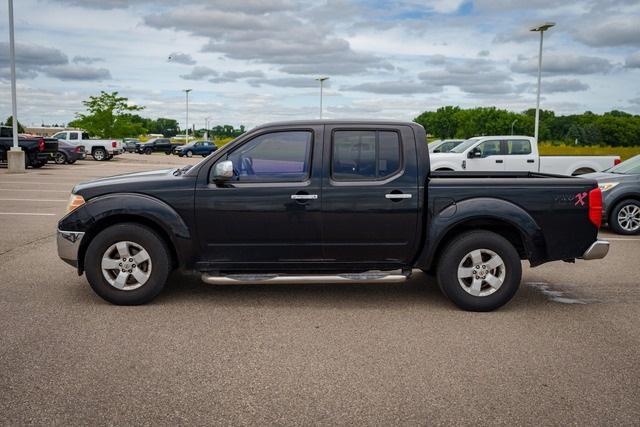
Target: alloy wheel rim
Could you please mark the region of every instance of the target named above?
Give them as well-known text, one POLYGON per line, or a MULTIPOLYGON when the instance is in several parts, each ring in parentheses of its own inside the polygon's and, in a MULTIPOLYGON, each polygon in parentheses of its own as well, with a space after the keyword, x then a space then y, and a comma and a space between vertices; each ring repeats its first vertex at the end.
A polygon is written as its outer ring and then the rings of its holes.
POLYGON ((140 245, 134 242, 128 241, 120 241, 110 246, 104 253, 101 262, 101 267, 104 278, 113 287, 120 290, 129 291, 137 289, 144 285, 148 280, 152 271, 152 263, 149 253, 140 245))
POLYGON ((623 230, 631 232, 639 230, 640 228, 640 207, 630 204, 622 207, 618 213, 618 223, 623 230))
POLYGON ((468 294, 478 297, 486 297, 496 292, 503 285, 506 275, 506 267, 502 258, 496 253, 488 249, 475 249, 464 256, 458 266, 457 275, 459 284, 468 294))
POLYGON ((102 150, 97 150, 94 154, 94 158, 97 160, 102 160, 104 158, 104 154, 102 150))
POLYGON ((65 160, 64 156, 62 153, 58 152, 54 155, 54 160, 56 164, 63 164, 65 160))

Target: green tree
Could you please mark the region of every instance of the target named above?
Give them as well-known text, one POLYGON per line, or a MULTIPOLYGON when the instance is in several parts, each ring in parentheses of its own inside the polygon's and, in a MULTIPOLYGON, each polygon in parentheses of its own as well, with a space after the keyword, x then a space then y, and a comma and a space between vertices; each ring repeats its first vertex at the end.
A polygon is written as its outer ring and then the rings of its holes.
MULTIPOLYGON (((12 127, 13 123, 13 116, 9 116, 6 120, 5 122, 5 126, 12 127)), ((18 133, 25 133, 25 129, 22 124, 18 121, 17 123, 18 133)))
POLYGON ((99 96, 92 96, 82 104, 87 108, 87 113, 76 113, 77 119, 69 123, 69 125, 85 129, 90 135, 105 138, 118 138, 136 136, 147 132, 142 123, 129 112, 142 110, 145 107, 134 105, 129 105, 128 98, 119 96, 117 92, 107 93, 102 90, 99 96))

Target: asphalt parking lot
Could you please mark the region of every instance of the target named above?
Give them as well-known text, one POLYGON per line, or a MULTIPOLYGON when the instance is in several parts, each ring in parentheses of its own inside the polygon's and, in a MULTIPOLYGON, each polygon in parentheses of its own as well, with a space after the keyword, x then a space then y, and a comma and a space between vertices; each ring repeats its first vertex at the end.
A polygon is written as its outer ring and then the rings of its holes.
POLYGON ((524 269, 523 284, 512 302, 498 311, 485 314, 461 312, 440 294, 433 280, 420 273, 403 285, 313 286, 214 286, 201 283, 197 278, 174 274, 165 292, 150 305, 138 307, 113 307, 96 296, 83 278, 57 258, 54 232, 74 183, 98 177, 192 163, 199 159, 180 159, 174 156, 125 154, 109 162, 80 161, 70 166, 49 165, 22 175, 10 175, 0 168, 0 423, 7 425, 38 424, 305 424, 429 425, 434 424, 637 424, 640 417, 640 237, 617 236, 605 231, 601 234, 612 241, 611 252, 604 260, 568 264, 560 262, 524 269))

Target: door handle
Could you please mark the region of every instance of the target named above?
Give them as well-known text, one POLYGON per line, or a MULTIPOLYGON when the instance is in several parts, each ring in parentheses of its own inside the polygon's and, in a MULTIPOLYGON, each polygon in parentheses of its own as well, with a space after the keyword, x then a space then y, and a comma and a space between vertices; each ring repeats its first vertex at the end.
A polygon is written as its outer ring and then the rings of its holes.
POLYGON ((318 195, 316 194, 293 194, 292 196, 291 194, 291 199, 296 200, 313 200, 318 199, 318 195))
POLYGON ((412 195, 410 194, 398 193, 389 193, 384 195, 386 199, 397 200, 404 199, 408 199, 412 198, 412 195))
POLYGON ((533 159, 529 159, 528 158, 527 163, 535 163, 535 160, 533 159))
POLYGON ((496 163, 503 163, 503 160, 495 160, 496 163))

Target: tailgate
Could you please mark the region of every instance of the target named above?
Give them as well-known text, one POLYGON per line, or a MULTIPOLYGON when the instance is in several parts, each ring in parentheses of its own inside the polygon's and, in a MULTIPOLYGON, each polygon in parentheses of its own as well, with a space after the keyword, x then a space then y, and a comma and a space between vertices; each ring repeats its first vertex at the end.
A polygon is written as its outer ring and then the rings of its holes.
POLYGON ((58 150, 58 140, 53 138, 45 138, 45 147, 44 152, 49 153, 56 153, 58 150))

